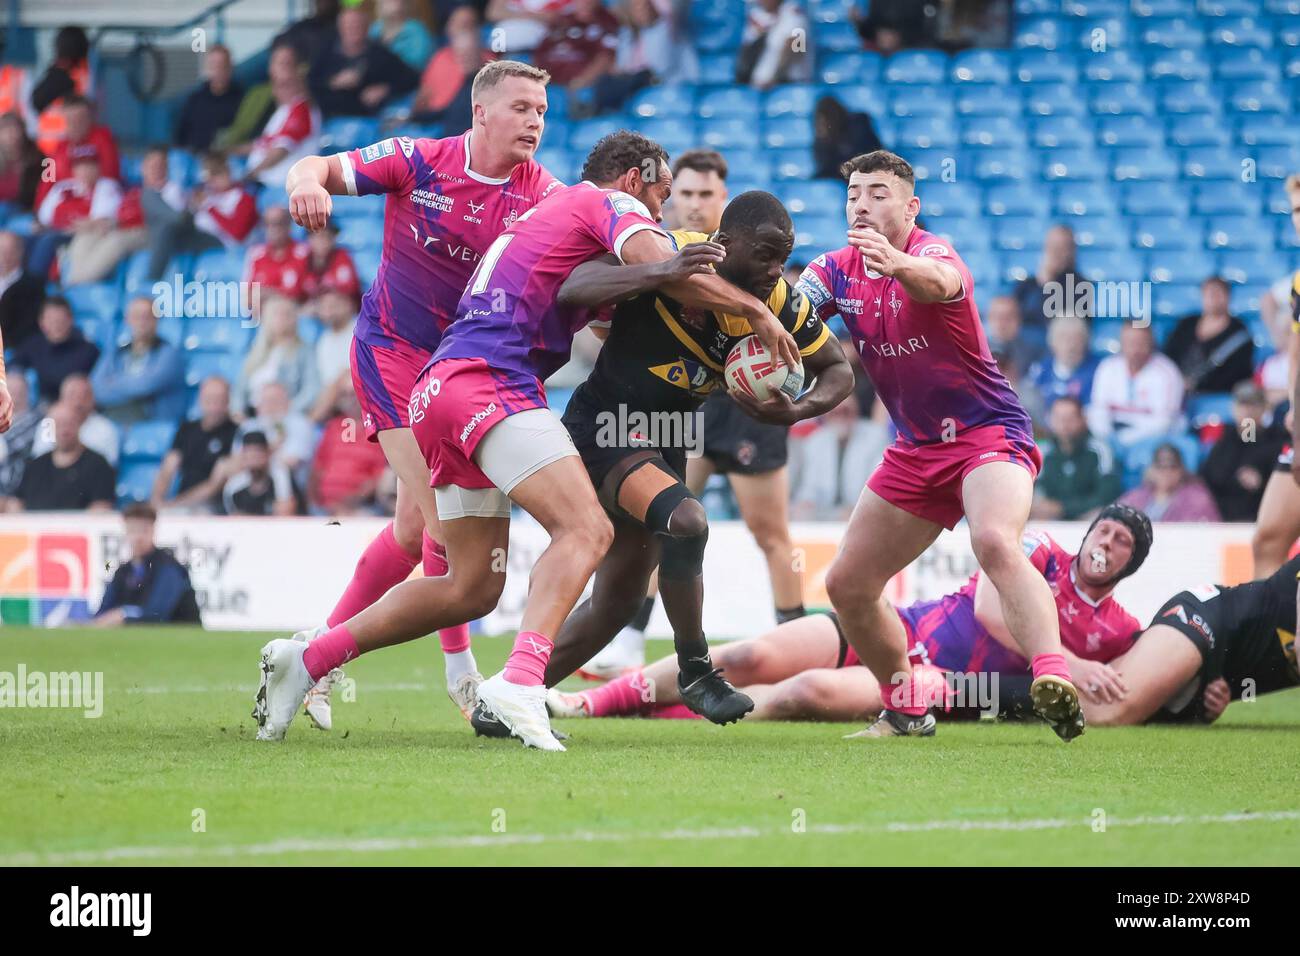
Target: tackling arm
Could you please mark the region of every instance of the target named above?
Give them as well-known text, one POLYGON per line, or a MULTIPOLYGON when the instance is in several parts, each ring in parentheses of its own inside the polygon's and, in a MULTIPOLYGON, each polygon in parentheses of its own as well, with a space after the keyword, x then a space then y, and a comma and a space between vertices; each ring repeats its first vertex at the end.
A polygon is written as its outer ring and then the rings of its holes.
POLYGON ((668 259, 631 265, 619 265, 617 257, 606 255, 578 266, 560 288, 557 299, 561 305, 594 308, 613 304, 660 287, 665 283, 708 272, 712 266, 723 259, 726 253, 720 245, 710 242, 688 244, 668 259))
POLYGON ((339 159, 335 156, 327 157, 312 155, 297 161, 289 170, 286 181, 291 216, 296 223, 314 232, 325 228, 332 210, 332 196, 348 194, 348 190, 339 159))

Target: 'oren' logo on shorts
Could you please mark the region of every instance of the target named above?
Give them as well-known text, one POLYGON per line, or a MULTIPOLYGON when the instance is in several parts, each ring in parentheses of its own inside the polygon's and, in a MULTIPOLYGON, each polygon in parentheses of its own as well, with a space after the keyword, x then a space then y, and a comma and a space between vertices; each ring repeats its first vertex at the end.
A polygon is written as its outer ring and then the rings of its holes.
POLYGON ((462 443, 466 442, 468 437, 476 428, 478 424, 496 412, 497 408, 495 402, 491 402, 487 407, 477 412, 473 416, 463 429, 460 438, 462 443))
POLYGON ((430 379, 422 390, 412 395, 409 401, 408 416, 411 424, 416 424, 424 419, 424 410, 428 408, 432 398, 437 396, 440 392, 441 384, 439 379, 435 377, 430 379))

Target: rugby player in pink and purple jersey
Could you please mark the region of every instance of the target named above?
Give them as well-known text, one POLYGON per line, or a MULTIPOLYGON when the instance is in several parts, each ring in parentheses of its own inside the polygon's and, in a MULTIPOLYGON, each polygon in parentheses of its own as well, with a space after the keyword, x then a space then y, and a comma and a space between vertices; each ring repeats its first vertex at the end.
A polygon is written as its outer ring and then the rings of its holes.
POLYGON ((799 364, 796 342, 763 303, 717 276, 701 258, 684 260, 657 222, 673 180, 665 151, 637 133, 621 131, 601 139, 586 160, 581 184, 558 191, 545 203, 519 217, 485 252, 457 308, 456 318, 410 394, 409 422, 431 474, 450 565, 447 575, 407 582, 309 644, 286 640, 271 641, 262 650, 262 680, 255 707, 260 739, 282 739, 302 694, 329 671, 364 652, 414 639, 432 629, 483 615, 495 606, 502 590, 512 501, 537 519, 551 539, 534 566, 520 629, 504 670, 478 686, 479 703, 529 747, 564 750, 550 731, 543 680, 553 638, 607 550, 613 531, 566 428, 547 406, 542 382, 569 359, 574 334, 594 317, 583 308, 559 305, 558 289, 579 264, 608 255, 659 279, 658 287, 683 304, 742 316, 779 362, 799 364))
MULTIPOLYGON (((533 159, 546 119, 548 73, 517 61, 500 60, 481 69, 472 83, 473 127, 462 135, 438 139, 397 137, 329 157, 309 156, 289 171, 287 185, 293 219, 313 232, 325 228, 332 210, 332 195, 386 195, 382 253, 376 278, 363 299, 352 345, 351 368, 368 439, 379 443, 399 480, 394 520, 367 546, 345 591, 322 627, 297 635, 308 641, 368 606, 408 576, 421 558, 426 576, 445 575, 447 564, 426 464, 411 433, 407 412, 411 388, 455 316, 456 306, 480 257, 505 228, 562 184, 533 159)), ((470 648, 468 624, 455 622, 440 631, 449 695, 466 716, 473 710, 480 676, 470 648)), ((308 693, 307 712, 317 726, 327 730, 330 722, 329 692, 337 675, 327 675, 308 693)))
POLYGON ((933 736, 935 721, 916 692, 903 624, 883 595, 888 580, 922 554, 945 527, 950 529, 965 516, 978 565, 997 591, 1007 628, 1033 667, 1035 708, 1065 741, 1083 732, 1083 716, 1062 647, 1052 591, 1020 546, 1042 457, 1034 444, 1030 419, 993 359, 975 306, 972 274, 949 243, 916 225, 920 207, 911 166, 897 155, 881 150, 850 159, 842 168, 847 184, 848 245, 815 258, 796 285, 825 319, 839 313, 899 434, 862 492, 825 583, 849 642, 880 683, 887 705, 869 732, 871 736, 933 736))

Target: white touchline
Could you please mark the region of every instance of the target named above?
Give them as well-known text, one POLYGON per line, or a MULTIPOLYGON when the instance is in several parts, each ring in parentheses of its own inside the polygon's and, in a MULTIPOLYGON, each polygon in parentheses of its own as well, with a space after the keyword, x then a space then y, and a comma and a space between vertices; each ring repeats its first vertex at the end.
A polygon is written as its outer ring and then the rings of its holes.
MULTIPOLYGON (((788 836, 945 831, 1025 831, 1092 827, 1094 817, 1072 819, 980 820, 944 820, 866 824, 829 824, 808 826, 805 834, 792 834, 788 826, 767 828, 742 827, 634 832, 575 831, 565 834, 511 834, 414 838, 332 839, 288 839, 256 844, 217 845, 212 847, 172 846, 141 846, 42 854, 28 852, 0 856, 0 867, 107 863, 125 860, 220 857, 225 858, 270 856, 291 853, 379 853, 409 850, 462 849, 571 843, 620 843, 650 841, 753 839, 788 836)), ((1256 823, 1300 820, 1300 811, 1226 813, 1221 815, 1110 817, 1106 828, 1256 823)))
MULTIPOLYGON (((136 686, 124 688, 124 693, 151 695, 213 693, 223 692, 254 693, 258 684, 251 682, 243 685, 232 684, 224 685, 178 685, 136 686)), ((407 683, 397 683, 373 684, 366 683, 363 688, 367 693, 421 691, 429 691, 441 688, 433 684, 407 683)))

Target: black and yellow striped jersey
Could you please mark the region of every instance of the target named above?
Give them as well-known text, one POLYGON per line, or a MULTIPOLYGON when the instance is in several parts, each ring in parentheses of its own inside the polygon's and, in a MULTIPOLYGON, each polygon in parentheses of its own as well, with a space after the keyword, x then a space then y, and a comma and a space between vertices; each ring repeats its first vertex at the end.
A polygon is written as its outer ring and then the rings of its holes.
POLYGON ((1290 294, 1290 302, 1293 331, 1300 332, 1300 268, 1292 275, 1292 280, 1290 294))
MULTIPOLYGON (((603 405, 623 403, 630 409, 648 412, 691 410, 720 385, 727 357, 735 343, 753 332, 748 321, 742 317, 686 307, 661 293, 649 292, 620 304, 613 313, 608 335, 586 386, 603 405)), ((767 306, 792 335, 804 357, 820 349, 831 335, 808 300, 781 278, 767 300, 767 306)), ((675 229, 671 234, 677 247, 710 238, 704 234, 675 229)))

